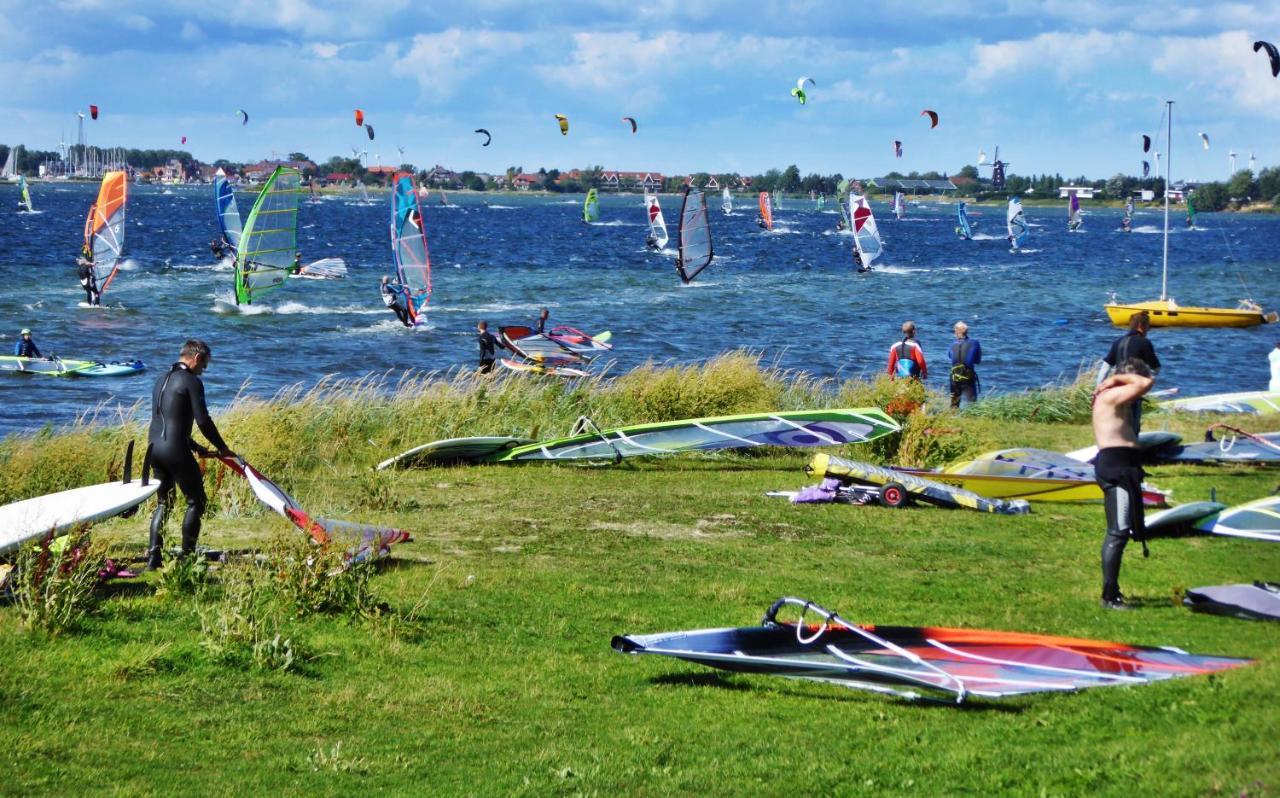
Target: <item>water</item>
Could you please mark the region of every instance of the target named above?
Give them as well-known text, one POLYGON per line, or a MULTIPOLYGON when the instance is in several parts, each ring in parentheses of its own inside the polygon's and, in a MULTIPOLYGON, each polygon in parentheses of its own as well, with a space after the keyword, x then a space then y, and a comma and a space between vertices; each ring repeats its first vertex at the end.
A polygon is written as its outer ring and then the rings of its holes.
MULTIPOLYGON (((1155 209, 1138 211, 1133 235, 1118 233, 1120 210, 1089 210, 1082 233, 1067 234, 1065 208, 1026 208, 1033 227, 1028 248, 1016 256, 1006 249, 1003 207, 972 208, 978 241, 957 240, 952 205, 909 206, 907 220, 895 222, 884 203, 874 203, 887 251, 870 276, 851 273, 850 236, 835 234, 836 211, 816 213, 811 202, 788 200, 772 234, 758 230, 749 201, 726 218, 711 197, 711 225, 717 260, 691 286, 682 286, 674 270, 674 252, 646 252, 643 200, 638 195, 601 197, 602 225, 580 223, 581 197, 450 195, 451 206, 425 205, 435 289, 427 328, 412 333, 400 326, 378 298, 378 279, 390 270, 387 193, 365 207, 337 197, 301 207, 298 236, 305 261, 341 256, 351 271, 346 281, 292 280, 255 315, 231 316, 213 313, 214 298, 232 299, 232 271, 213 262, 207 246, 217 229, 211 187, 173 188, 131 187, 124 269, 104 298, 105 310, 83 310, 73 264, 96 186, 41 183, 32 188, 39 215, 15 215, 16 189, 0 186, 0 348, 10 352, 21 327, 30 326, 42 351, 73 358, 144 359, 152 376, 172 362, 186 337, 204 338, 215 352, 206 382, 212 404, 226 403, 240 390, 264 396, 293 383, 311 384, 324 377, 474 365, 474 323, 530 323, 545 304, 553 322, 613 332, 618 371, 651 359, 693 362, 737 346, 762 350, 768 362, 840 378, 881 371, 903 320, 914 319, 937 386, 944 384, 952 324, 963 318, 983 345, 985 360, 979 370, 985 390, 1007 391, 1044 385, 1103 355, 1117 333, 1101 309, 1112 290, 1125 300, 1155 299, 1160 289, 1161 214, 1155 209)), ((1170 242, 1170 293, 1184 303, 1233 306, 1245 294, 1240 274, 1267 309, 1280 305, 1275 254, 1280 248, 1280 216, 1201 214, 1199 231, 1184 231, 1180 212, 1170 242)), ((1266 388, 1268 352, 1278 340, 1275 327, 1243 330, 1155 330, 1151 337, 1164 366, 1159 387, 1179 386, 1183 395, 1266 388)), ((148 394, 154 377, 74 379, 0 375, 0 434, 66 423, 92 407, 128 407, 148 394)), ((674 237, 679 197, 661 198, 674 237)))

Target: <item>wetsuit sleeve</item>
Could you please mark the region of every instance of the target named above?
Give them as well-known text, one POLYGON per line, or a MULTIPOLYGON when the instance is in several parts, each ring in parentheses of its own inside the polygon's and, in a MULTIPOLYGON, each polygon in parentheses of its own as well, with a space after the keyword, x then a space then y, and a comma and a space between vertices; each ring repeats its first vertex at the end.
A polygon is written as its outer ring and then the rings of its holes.
POLYGON ((1145 348, 1147 357, 1147 361, 1153 370, 1158 371, 1161 367, 1160 362, 1155 352, 1154 347, 1149 340, 1144 337, 1145 348))
POLYGON ((191 404, 192 417, 203 435, 218 450, 225 450, 229 448, 221 436, 208 411, 202 382, 198 379, 192 379, 189 393, 191 404))
POLYGON ((919 366, 921 374, 921 379, 927 379, 927 366, 922 347, 917 346, 913 348, 912 354, 914 358, 919 366))
POLYGON ((898 358, 898 346, 896 345, 890 348, 887 372, 891 377, 895 375, 896 365, 898 358))
POLYGON ((972 341, 973 345, 971 356, 971 362, 968 364, 971 368, 981 363, 982 359, 982 351, 980 342, 976 341, 972 341))
POLYGON ((1117 363, 1118 348, 1119 340, 1113 342, 1107 354, 1103 359, 1103 363, 1110 367, 1115 367, 1117 363))
POLYGON ((40 351, 33 341, 30 346, 30 357, 35 358, 39 358, 44 357, 40 351))

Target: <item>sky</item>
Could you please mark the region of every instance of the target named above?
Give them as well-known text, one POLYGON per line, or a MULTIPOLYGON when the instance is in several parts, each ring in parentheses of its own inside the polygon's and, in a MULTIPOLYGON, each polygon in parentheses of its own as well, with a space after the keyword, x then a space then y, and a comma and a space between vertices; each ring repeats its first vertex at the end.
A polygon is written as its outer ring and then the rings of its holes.
POLYGON ((629 171, 757 173, 795 163, 801 171, 869 178, 893 170, 955 172, 997 146, 1013 173, 1100 177, 1141 172, 1143 132, 1163 140, 1163 101, 1174 99, 1173 178, 1226 179, 1232 148, 1242 169, 1253 152, 1260 167, 1280 164, 1280 85, 1253 40, 1280 41, 1280 2, 1132 2, 1128 0, 932 0, 911 4, 820 0, 558 0, 551 2, 404 0, 200 0, 48 0, 39 3, 0 0, 0 142, 47 150, 74 139, 77 113, 96 103, 101 118, 84 123, 90 144, 186 149, 200 160, 250 161, 300 151, 319 161, 360 150, 368 162, 500 172, 511 166, 570 169, 594 164, 629 171), (801 75, 815 80, 802 107, 789 93, 801 75), (370 142, 352 118, 360 107, 377 134, 370 142), (556 113, 570 117, 570 135, 560 136, 556 113), (936 130, 920 112, 928 107, 940 115, 936 130), (487 149, 475 128, 488 128, 494 139, 487 149), (904 157, 893 157, 893 140, 903 141, 904 157), (621 117, 638 119, 635 135, 621 117))

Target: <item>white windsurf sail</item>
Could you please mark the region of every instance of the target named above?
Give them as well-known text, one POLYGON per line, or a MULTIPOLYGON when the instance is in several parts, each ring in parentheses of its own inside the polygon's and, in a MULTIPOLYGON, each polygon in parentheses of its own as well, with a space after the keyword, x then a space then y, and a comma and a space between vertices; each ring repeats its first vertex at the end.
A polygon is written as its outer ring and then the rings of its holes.
POLYGON ((234 190, 230 182, 223 175, 217 175, 214 181, 215 204, 222 234, 232 246, 233 251, 238 250, 242 232, 242 222, 238 208, 234 190))
POLYGON ((650 234, 660 250, 664 248, 670 239, 657 195, 647 194, 645 196, 650 234))
POLYGON ((685 283, 689 283, 704 269, 710 264, 713 258, 713 249, 710 234, 705 196, 702 191, 686 187, 680 217, 678 233, 678 255, 676 269, 685 283))
POLYGON ((722 210, 726 215, 731 214, 733 209, 731 193, 728 187, 724 187, 722 195, 722 210))
POLYGON ((905 215, 905 204, 903 194, 900 192, 895 192, 893 199, 893 211, 897 220, 902 220, 905 215))
POLYGON ((865 269, 883 253, 883 247, 874 216, 869 203, 865 197, 850 192, 850 214, 853 226, 855 250, 859 257, 860 265, 865 269))
POLYGON ((1015 249, 1023 246, 1028 238, 1029 232, 1022 206, 1019 198, 1017 196, 1009 198, 1006 217, 1008 238, 1011 245, 1015 249))

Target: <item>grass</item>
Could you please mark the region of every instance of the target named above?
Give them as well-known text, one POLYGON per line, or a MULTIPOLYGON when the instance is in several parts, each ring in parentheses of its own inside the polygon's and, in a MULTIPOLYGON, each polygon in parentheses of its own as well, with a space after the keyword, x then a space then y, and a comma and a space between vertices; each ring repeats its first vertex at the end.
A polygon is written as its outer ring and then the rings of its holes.
MULTIPOLYGON (((343 590, 386 605, 375 613, 332 612, 326 602, 294 601, 214 657, 207 640, 229 591, 247 615, 258 599, 228 570, 214 571, 207 590, 156 592, 157 575, 107 584, 93 613, 58 638, 25 631, 15 607, 0 605, 0 749, 7 750, 3 792, 15 794, 232 792, 343 795, 361 791, 401 794, 839 794, 1264 795, 1278 791, 1280 627, 1192 614, 1176 603, 1179 589, 1278 576, 1280 551, 1266 544, 1209 537, 1154 541, 1150 560, 1130 549, 1121 583, 1146 606, 1130 613, 1107 613, 1096 606, 1102 511, 1097 505, 1039 505, 1030 517, 991 517, 959 511, 790 505, 763 492, 804 486, 807 452, 734 455, 629 463, 615 469, 544 466, 420 470, 369 478, 367 467, 391 451, 433 438, 479 433, 559 434, 582 412, 605 424, 680 416, 684 401, 712 413, 806 406, 890 387, 809 384, 737 356, 672 376, 660 368, 586 386, 461 378, 407 382, 392 396, 350 384, 272 403, 241 402, 222 423, 229 441, 315 513, 406 526, 416 533, 365 585, 343 590), (755 623, 769 603, 783 594, 805 596, 863 622, 966 626, 1073 635, 1258 658, 1257 665, 1222 675, 953 709, 761 676, 723 676, 694 665, 612 653, 611 635, 755 623), (276 440, 267 414, 280 414, 291 440, 276 440)), ((1090 442, 1087 426, 946 414, 911 417, 896 446, 874 456, 929 462, 1003 444, 1072 449, 1090 442)), ((216 507, 201 542, 216 547, 273 549, 286 524, 251 505, 237 481, 206 475, 216 507)), ((1185 500, 1203 497, 1212 485, 1231 504, 1271 492, 1276 473, 1238 468, 1155 468, 1150 479, 1185 500)), ((9 439, 0 454, 36 479, 100 478, 110 455, 50 436, 52 451, 84 462, 46 463, 28 439, 9 439)), ((97 526, 95 536, 114 553, 142 554, 146 515, 97 526)), ((121 443, 127 431, 87 426, 66 432, 73 441, 121 443)), ((1195 437, 1203 421, 1146 418, 1195 437)), ((16 477, 0 471, 4 491, 19 491, 16 477)), ((314 572, 284 577, 310 586, 314 572)))

